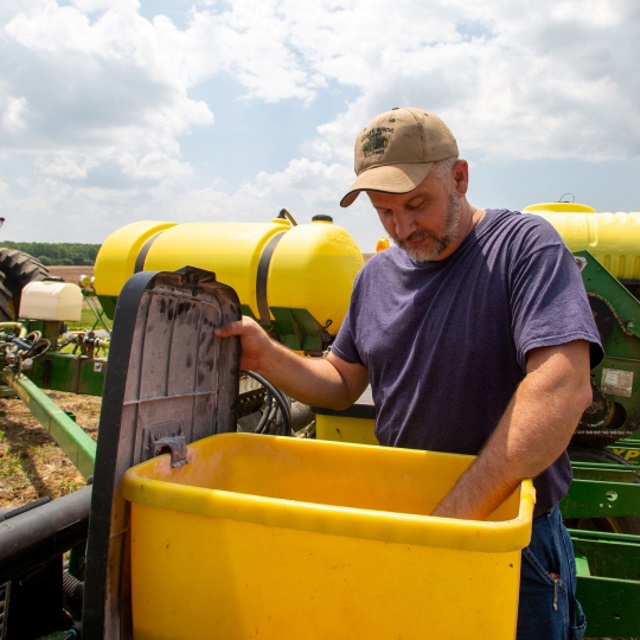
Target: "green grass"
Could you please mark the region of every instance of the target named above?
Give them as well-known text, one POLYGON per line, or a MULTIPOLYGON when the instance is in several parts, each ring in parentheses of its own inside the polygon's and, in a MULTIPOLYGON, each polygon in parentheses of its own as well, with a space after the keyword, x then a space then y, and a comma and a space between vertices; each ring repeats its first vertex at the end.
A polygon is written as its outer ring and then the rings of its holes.
MULTIPOLYGON (((93 329, 95 324, 95 331, 103 331, 104 327, 101 322, 98 322, 95 314, 86 303, 83 306, 80 320, 76 322, 69 321, 65 322, 66 328, 68 332, 72 332, 89 331, 93 329)), ((77 346, 74 344, 70 344, 60 349, 61 353, 72 353, 76 352, 77 346)), ((103 319, 110 331, 114 322, 103 315, 103 319)), ((108 352, 108 347, 101 350, 95 354, 104 357, 108 352)))
MULTIPOLYGON (((70 331, 91 330, 96 322, 96 317, 93 311, 84 304, 83 307, 80 320, 76 322, 66 322, 67 328, 70 331)), ((103 318, 109 329, 112 329, 113 321, 103 315, 103 318)), ((100 330, 104 329, 101 323, 98 323, 95 329, 100 330)))

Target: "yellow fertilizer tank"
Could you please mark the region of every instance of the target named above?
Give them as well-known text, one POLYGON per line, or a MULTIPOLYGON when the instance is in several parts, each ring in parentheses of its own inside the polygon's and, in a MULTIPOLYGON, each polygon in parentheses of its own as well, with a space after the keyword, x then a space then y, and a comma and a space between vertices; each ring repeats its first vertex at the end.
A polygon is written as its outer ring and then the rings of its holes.
POLYGON ((544 218, 554 226, 572 252, 587 250, 608 270, 617 278, 623 280, 640 280, 640 212, 614 212, 598 213, 592 208, 582 204, 559 202, 531 205, 524 208, 523 212, 538 215, 544 218))
POLYGON ((133 640, 168 638, 196 640, 331 640, 448 639, 513 640, 516 627, 521 551, 529 543, 535 493, 528 480, 485 521, 439 518, 428 515, 473 460, 471 456, 243 433, 224 433, 189 444, 186 465, 172 469, 168 455, 153 458, 128 470, 123 481, 123 495, 131 504, 130 540, 133 640))
POLYGON ((266 328, 272 329, 282 342, 294 349, 311 352, 320 352, 330 336, 335 336, 344 318, 355 277, 364 263, 363 256, 353 237, 343 228, 334 224, 330 216, 315 216, 311 223, 295 225, 288 218, 276 218, 267 223, 231 222, 199 222, 178 224, 174 222, 144 221, 126 225, 108 237, 98 253, 95 266, 95 288, 108 314, 127 279, 135 273, 144 270, 176 270, 188 265, 215 272, 217 280, 234 288, 238 294, 245 314, 253 316, 266 328))

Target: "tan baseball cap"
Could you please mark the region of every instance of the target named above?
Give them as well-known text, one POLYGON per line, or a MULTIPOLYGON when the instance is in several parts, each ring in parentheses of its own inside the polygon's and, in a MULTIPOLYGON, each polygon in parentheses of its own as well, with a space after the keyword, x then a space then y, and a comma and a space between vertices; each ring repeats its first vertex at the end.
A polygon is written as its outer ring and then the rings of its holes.
POLYGON ((355 159, 354 167, 357 178, 340 202, 341 207, 347 207, 353 203, 361 191, 378 191, 392 193, 406 193, 417 187, 426 177, 434 162, 457 156, 459 152, 456 140, 446 124, 437 116, 417 108, 396 108, 380 115, 373 119, 356 139, 354 155, 355 159))

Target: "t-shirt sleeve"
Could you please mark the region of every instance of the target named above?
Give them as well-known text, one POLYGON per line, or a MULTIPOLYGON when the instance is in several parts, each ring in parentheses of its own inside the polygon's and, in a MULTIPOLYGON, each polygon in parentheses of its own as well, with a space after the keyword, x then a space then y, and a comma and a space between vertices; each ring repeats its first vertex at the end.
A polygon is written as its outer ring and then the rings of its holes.
POLYGON ((331 346, 331 351, 342 360, 351 363, 364 364, 356 345, 353 323, 353 318, 356 312, 354 308, 358 305, 359 295, 359 285, 361 274, 357 275, 349 307, 342 324, 334 341, 331 346))
POLYGON ((512 302, 512 328, 519 364, 525 371, 527 353, 532 349, 564 344, 577 340, 587 340, 591 345, 591 367, 599 363, 603 355, 599 334, 590 307, 580 272, 574 257, 561 240, 544 243, 530 251, 521 253, 516 260, 510 279, 512 302))

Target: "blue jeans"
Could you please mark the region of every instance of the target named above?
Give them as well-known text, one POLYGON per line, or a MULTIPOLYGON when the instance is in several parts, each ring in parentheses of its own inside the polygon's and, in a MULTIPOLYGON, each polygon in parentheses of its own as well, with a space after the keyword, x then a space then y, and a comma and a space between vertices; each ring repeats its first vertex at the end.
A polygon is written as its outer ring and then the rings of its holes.
POLYGON ((562 522, 562 517, 559 509, 555 507, 549 512, 534 518, 531 544, 522 551, 521 582, 517 634, 517 640, 580 640, 584 637, 586 622, 581 606, 575 597, 576 583, 576 569, 572 543, 568 532, 562 522))

